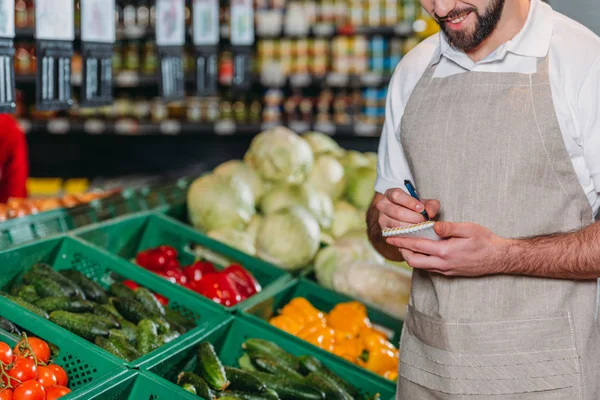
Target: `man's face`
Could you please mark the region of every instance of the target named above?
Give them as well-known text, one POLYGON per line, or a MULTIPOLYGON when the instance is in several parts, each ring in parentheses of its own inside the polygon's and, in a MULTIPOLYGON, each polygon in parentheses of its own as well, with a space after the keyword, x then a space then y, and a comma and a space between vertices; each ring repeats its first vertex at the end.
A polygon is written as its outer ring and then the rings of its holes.
POLYGON ((470 0, 466 1, 456 0, 421 0, 422 5, 435 19, 453 47, 465 51, 471 50, 479 46, 495 29, 501 17, 504 6, 505 0, 470 0))

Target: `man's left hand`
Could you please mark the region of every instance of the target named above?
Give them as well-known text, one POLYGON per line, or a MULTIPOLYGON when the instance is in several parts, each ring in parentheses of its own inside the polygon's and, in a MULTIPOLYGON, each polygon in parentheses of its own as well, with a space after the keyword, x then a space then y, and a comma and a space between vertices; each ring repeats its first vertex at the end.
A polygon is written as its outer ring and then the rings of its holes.
POLYGON ((427 239, 400 237, 391 237, 386 240, 389 244, 397 247, 406 261, 411 267, 449 276, 478 276, 502 273, 507 273, 504 263, 509 240, 498 236, 485 227, 471 223, 436 222, 434 226, 435 232, 446 240, 436 241, 427 239))

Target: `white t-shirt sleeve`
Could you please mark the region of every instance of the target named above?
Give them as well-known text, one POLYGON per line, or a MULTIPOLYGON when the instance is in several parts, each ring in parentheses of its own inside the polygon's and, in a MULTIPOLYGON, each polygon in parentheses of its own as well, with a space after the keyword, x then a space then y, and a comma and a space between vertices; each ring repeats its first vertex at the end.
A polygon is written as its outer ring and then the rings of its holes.
POLYGON ((389 85, 386 101, 385 120, 380 139, 378 151, 377 179, 375 185, 375 191, 382 194, 390 188, 404 188, 403 180, 408 179, 412 180, 412 175, 404 153, 400 137, 400 126, 406 105, 414 88, 431 62, 432 58, 438 49, 439 35, 437 34, 430 37, 421 43, 405 56, 396 68, 389 85))
POLYGON ((596 192, 600 194, 600 57, 592 67, 589 74, 580 89, 578 100, 578 112, 579 116, 578 120, 582 137, 582 145, 584 158, 594 185, 596 192))

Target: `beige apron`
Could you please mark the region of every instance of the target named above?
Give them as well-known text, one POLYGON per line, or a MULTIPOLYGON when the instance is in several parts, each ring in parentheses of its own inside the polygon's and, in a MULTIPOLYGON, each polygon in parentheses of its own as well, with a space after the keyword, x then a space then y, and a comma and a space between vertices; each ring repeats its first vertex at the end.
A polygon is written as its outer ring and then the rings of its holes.
MULTIPOLYGON (((442 206, 441 220, 478 223, 505 237, 519 237, 578 229, 593 222, 592 209, 581 187, 566 149, 554 109, 548 71, 548 61, 540 58, 535 74, 467 72, 444 78, 433 78, 435 66, 429 67, 411 95, 401 123, 401 140, 421 197, 439 199, 442 206)), ((505 275, 473 278, 452 278, 415 270, 410 304, 401 340, 401 360, 397 398, 402 400, 457 399, 480 400, 600 400, 600 339, 596 311, 596 280, 576 281, 505 275)))

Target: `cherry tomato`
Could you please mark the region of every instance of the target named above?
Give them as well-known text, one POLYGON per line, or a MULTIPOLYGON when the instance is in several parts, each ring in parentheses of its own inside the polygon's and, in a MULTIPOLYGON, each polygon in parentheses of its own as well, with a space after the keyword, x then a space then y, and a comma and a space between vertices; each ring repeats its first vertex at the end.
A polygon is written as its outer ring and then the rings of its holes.
POLYGON ((133 290, 137 289, 140 286, 137 283, 131 280, 127 280, 123 281, 123 284, 133 290))
POLYGON ((46 400, 46 394, 44 388, 40 384, 40 383, 34 380, 30 380, 25 382, 19 386, 14 390, 13 396, 13 400, 46 400))
POLYGON ((38 374, 37 381, 45 388, 57 385, 57 379, 52 369, 46 366, 38 366, 37 370, 38 374))
POLYGON ((57 380, 57 385, 62 386, 67 386, 68 382, 68 376, 64 369, 61 366, 54 364, 48 366, 49 369, 51 369, 55 376, 57 380))
POLYGON ((9 345, 3 342, 0 342, 0 362, 4 363, 5 364, 9 364, 13 361, 12 360, 13 355, 12 350, 9 345))
POLYGON ((12 368, 8 371, 8 375, 13 378, 21 382, 24 382, 29 380, 33 380, 37 379, 37 367, 33 359, 27 358, 17 357, 17 358, 12 368))
POLYGON ((46 399, 44 400, 55 400, 60 398, 70 393, 72 391, 68 388, 63 386, 58 385, 54 386, 53 386, 46 389, 46 399))
POLYGON ((49 361, 51 353, 49 346, 46 342, 38 338, 32 337, 26 338, 28 339, 23 339, 17 344, 13 350, 14 354, 25 357, 32 357, 31 351, 36 357, 38 362, 46 363, 49 361))
POLYGON ((12 400, 13 398, 13 391, 14 390, 6 388, 8 389, 0 389, 0 400, 12 400))

